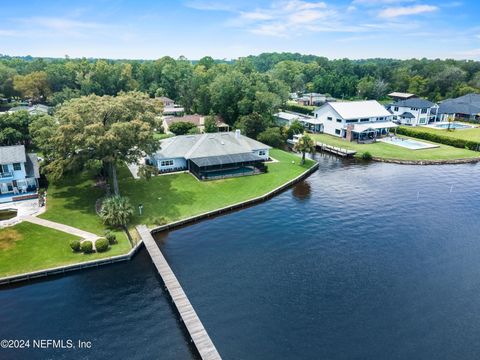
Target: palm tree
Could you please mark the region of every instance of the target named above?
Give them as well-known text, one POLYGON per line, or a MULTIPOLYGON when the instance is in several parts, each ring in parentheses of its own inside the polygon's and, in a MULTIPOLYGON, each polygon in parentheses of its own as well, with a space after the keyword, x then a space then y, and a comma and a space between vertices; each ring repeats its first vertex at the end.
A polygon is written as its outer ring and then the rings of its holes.
POLYGON ((134 212, 133 208, 129 202, 128 198, 117 195, 115 195, 105 199, 103 202, 102 207, 100 211, 100 215, 104 223, 109 226, 116 228, 122 228, 126 233, 133 247, 132 239, 128 230, 128 224, 134 212))
POLYGON ((294 150, 302 153, 302 157, 301 164, 303 165, 305 162, 305 157, 306 153, 315 153, 316 147, 314 140, 307 135, 303 135, 305 136, 300 137, 297 142, 294 146, 294 150))

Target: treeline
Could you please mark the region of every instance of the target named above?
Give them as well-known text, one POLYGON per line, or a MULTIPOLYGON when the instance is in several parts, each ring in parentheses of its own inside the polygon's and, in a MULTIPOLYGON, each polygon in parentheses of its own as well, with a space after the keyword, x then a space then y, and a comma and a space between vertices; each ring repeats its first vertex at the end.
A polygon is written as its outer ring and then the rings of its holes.
POLYGON ((256 113, 267 118, 287 101, 289 91, 325 93, 341 99, 384 99, 390 91, 410 92, 436 101, 446 98, 459 96, 472 92, 480 92, 480 62, 472 61, 415 59, 409 60, 382 59, 354 60, 343 59, 331 60, 324 57, 291 53, 266 53, 256 56, 250 56, 230 62, 217 61, 208 56, 193 62, 182 57, 177 60, 167 56, 155 61, 30 58, 0 57, 0 97, 29 99, 54 105, 58 105, 69 99, 89 94, 110 95, 136 90, 147 93, 150 97, 167 96, 185 107, 187 113, 220 114, 228 124, 234 124, 240 117, 256 113))

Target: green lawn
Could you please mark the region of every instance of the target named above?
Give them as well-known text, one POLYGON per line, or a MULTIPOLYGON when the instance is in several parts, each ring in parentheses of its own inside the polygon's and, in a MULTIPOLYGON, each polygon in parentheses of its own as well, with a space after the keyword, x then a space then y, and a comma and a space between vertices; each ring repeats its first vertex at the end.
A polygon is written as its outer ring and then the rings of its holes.
POLYGON ((154 137, 156 140, 160 140, 168 138, 173 136, 175 135, 170 134, 160 133, 156 133, 155 132, 154 137))
POLYGON ((23 222, 12 227, 0 229, 0 277, 12 275, 75 263, 122 254, 129 251, 130 247, 129 242, 120 242, 110 248, 107 252, 87 254, 79 253, 73 253, 69 245, 70 240, 77 238, 76 236, 27 222, 23 222))
POLYGON ((268 173, 259 175, 233 178, 210 181, 200 181, 192 175, 188 173, 175 174, 158 176, 148 180, 134 180, 126 168, 122 168, 120 172, 120 188, 123 195, 128 196, 135 207, 142 202, 145 211, 141 217, 136 214, 133 220, 135 224, 143 223, 151 226, 181 219, 236 203, 262 195, 303 173, 307 169, 314 165, 313 161, 309 160, 301 167, 300 159, 297 155, 278 150, 271 150, 271 156, 280 162, 276 163, 268 163, 268 173))
MULTIPOLYGON (((65 224, 103 236, 106 229, 95 210, 95 204, 97 199, 103 196, 103 190, 94 186, 94 182, 92 174, 88 172, 66 177, 61 181, 54 183, 50 183, 47 192, 47 211, 38 217, 65 224)), ((122 232, 117 230, 116 234, 119 242, 124 248, 128 243, 128 237, 122 232)))
MULTIPOLYGON (((480 141, 480 127, 473 128, 469 129, 457 129, 450 131, 445 130, 447 129, 438 129, 426 127, 417 127, 413 129, 420 131, 426 132, 453 138, 471 141, 480 141)), ((413 128, 408 127, 409 130, 413 128)))
MULTIPOLYGON (((372 156, 386 159, 407 160, 447 160, 480 157, 480 153, 470 150, 462 149, 440 144, 438 148, 417 150, 413 150, 390 144, 379 142, 371 144, 358 144, 355 142, 349 142, 337 137, 325 134, 315 134, 310 136, 317 141, 334 146, 340 147, 357 151, 356 157, 361 157, 362 153, 369 152, 372 156)), ((420 140, 420 141, 428 143, 428 141, 420 140)))

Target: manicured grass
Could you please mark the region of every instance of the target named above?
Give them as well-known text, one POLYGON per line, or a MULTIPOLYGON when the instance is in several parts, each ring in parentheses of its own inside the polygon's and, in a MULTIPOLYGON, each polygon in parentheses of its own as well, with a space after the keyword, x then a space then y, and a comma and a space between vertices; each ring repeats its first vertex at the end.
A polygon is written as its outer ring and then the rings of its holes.
MULTIPOLYGON (((66 177, 61 181, 54 183, 50 183, 47 192, 47 211, 38 217, 68 225, 87 231, 103 236, 106 228, 97 214, 95 210, 95 201, 104 195, 103 190, 94 186, 93 175, 87 171, 76 175, 66 177)), ((120 244, 128 244, 128 239, 123 232, 117 230, 116 235, 120 244)))
POLYGON ((268 192, 301 174, 307 169, 314 165, 314 161, 309 160, 301 167, 300 159, 297 155, 278 150, 271 150, 271 156, 280 162, 274 163, 268 163, 268 173, 259 175, 208 181, 200 181, 195 177, 188 173, 175 174, 158 176, 148 180, 134 180, 126 168, 122 168, 120 172, 120 188, 123 195, 128 196, 135 207, 140 203, 144 205, 144 210, 141 218, 137 212, 132 222, 136 224, 143 223, 149 225, 156 225, 181 219, 233 204, 259 196, 268 192))
POLYGON ((170 137, 174 136, 173 134, 157 133, 154 134, 154 139, 159 140, 165 139, 170 137))
POLYGON ((70 241, 77 238, 76 236, 27 222, 23 222, 12 227, 0 229, 0 277, 12 275, 86 261, 122 254, 129 251, 130 247, 129 242, 120 242, 112 247, 107 251, 103 253, 95 253, 89 254, 77 253, 73 253, 69 245, 70 241))
MULTIPOLYGON (((310 136, 317 141, 325 143, 330 145, 357 151, 356 157, 360 157, 365 152, 369 152, 372 156, 386 159, 409 160, 448 160, 480 157, 480 153, 470 150, 462 149, 440 144, 438 148, 425 149, 417 150, 413 150, 394 145, 381 142, 378 142, 370 144, 358 144, 355 142, 348 142, 340 138, 325 134, 315 134, 310 136)), ((424 142, 431 143, 425 140, 418 140, 424 142)))
POLYGON ((418 127, 414 129, 421 131, 444 136, 448 137, 470 141, 480 141, 480 127, 473 128, 467 129, 457 129, 449 131, 445 129, 438 129, 426 127, 418 127))

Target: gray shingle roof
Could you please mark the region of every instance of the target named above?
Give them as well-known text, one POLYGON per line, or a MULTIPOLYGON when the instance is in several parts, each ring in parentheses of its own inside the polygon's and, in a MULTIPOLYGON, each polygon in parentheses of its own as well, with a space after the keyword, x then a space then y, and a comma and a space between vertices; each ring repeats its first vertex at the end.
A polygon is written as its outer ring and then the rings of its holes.
POLYGON ((154 156, 158 158, 181 158, 190 159, 215 156, 231 155, 235 154, 250 153, 253 151, 263 149, 269 149, 269 146, 257 141, 242 135, 236 136, 234 132, 221 132, 217 133, 211 133, 191 135, 186 135, 178 136, 166 139, 161 142, 161 148, 154 156))
POLYGON ((404 113, 400 115, 401 117, 408 118, 414 118, 415 116, 409 112, 404 112, 404 113))
POLYGON ((439 107, 438 114, 452 114, 457 113, 461 114, 476 115, 480 113, 480 94, 471 93, 457 98, 452 99, 448 99, 442 102, 439 107))
POLYGON ((26 173, 28 177, 33 177, 37 179, 40 178, 39 164, 37 155, 34 153, 28 153, 27 155, 26 168, 26 173))
POLYGON ((401 100, 393 103, 392 105, 394 106, 416 108, 429 108, 435 105, 434 103, 428 100, 417 98, 408 98, 410 99, 401 100))
POLYGON ((25 149, 24 145, 15 145, 13 146, 0 146, 0 165, 14 163, 22 163, 26 162, 26 156, 25 149))

